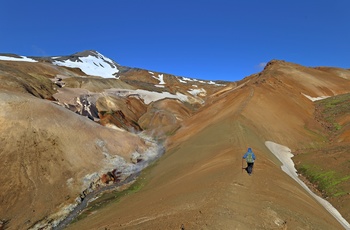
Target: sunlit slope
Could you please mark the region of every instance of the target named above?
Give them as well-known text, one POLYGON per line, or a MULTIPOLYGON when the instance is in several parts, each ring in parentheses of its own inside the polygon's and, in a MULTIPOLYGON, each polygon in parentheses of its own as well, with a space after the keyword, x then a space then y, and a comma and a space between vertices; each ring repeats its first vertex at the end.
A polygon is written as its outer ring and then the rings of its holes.
POLYGON ((268 229, 282 227, 286 223, 289 228, 298 228, 336 229, 340 227, 330 215, 292 180, 280 170, 278 163, 264 146, 264 141, 239 118, 235 121, 227 118, 206 128, 168 152, 157 164, 146 178, 147 184, 141 190, 114 203, 71 226, 74 229, 88 228, 97 229, 106 227, 113 229, 177 229, 183 224, 188 229, 230 229, 234 226, 238 229, 268 229), (245 146, 252 146, 258 158, 253 176, 249 177, 246 173, 241 171, 241 156, 245 150, 245 146))
POLYGON ((260 75, 254 75, 242 81, 240 87, 229 89, 211 100, 202 110, 184 122, 183 126, 168 142, 168 150, 146 177, 144 187, 134 194, 127 196, 71 226, 72 229, 90 228, 133 229, 177 229, 183 224, 186 229, 276 229, 285 227, 289 229, 342 229, 341 225, 297 183, 281 171, 279 162, 265 146, 265 141, 272 141, 293 148, 318 141, 319 133, 305 129, 305 122, 312 122, 314 105, 305 95, 312 97, 331 96, 346 92, 350 87, 348 79, 317 70, 283 62, 271 62, 260 75), (241 158, 248 146, 256 153, 257 159, 253 176, 249 177, 242 169, 241 158))
MULTIPOLYGON (((87 188, 90 184, 85 184, 85 178, 98 171, 106 170, 111 167, 106 159, 105 152, 111 155, 118 155, 129 159, 132 152, 139 150, 146 149, 145 143, 136 136, 128 133, 106 128, 49 101, 39 99, 30 95, 1 92, 0 97, 1 110, 0 115, 0 151, 1 155, 0 170, 1 175, 0 182, 1 186, 0 217, 10 221, 10 229, 25 229, 31 226, 37 221, 46 217, 50 214, 59 211, 63 206, 74 202, 83 189, 87 188)), ((90 182, 88 177, 86 183, 90 182)))

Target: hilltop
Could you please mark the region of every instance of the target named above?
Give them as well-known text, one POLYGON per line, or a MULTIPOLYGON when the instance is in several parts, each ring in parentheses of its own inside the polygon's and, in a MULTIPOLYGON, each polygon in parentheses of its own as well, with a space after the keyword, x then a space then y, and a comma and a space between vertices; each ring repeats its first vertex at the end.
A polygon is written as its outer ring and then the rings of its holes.
MULTIPOLYGON (((270 61, 263 71, 236 82, 207 81, 123 66, 95 51, 86 51, 69 56, 49 57, 26 57, 15 55, 0 55, 0 93, 2 109, 1 113, 1 152, 3 160, 0 168, 2 176, 1 185, 2 196, 0 217, 10 229, 20 229, 43 226, 48 223, 52 224, 72 209, 71 203, 77 202, 97 186, 106 186, 101 178, 109 173, 121 173, 113 180, 124 180, 129 175, 147 166, 153 159, 158 159, 136 182, 135 192, 126 195, 100 209, 89 212, 79 221, 68 227, 72 229, 175 229, 183 226, 187 229, 287 229, 338 229, 342 227, 322 206, 295 181, 281 170, 281 163, 270 150, 267 142, 288 147, 296 156, 297 165, 308 165, 310 159, 317 158, 323 152, 342 147, 341 155, 345 155, 348 148, 349 119, 344 108, 335 116, 335 121, 327 121, 327 117, 334 117, 320 107, 318 99, 330 100, 350 93, 350 70, 322 66, 313 68, 278 60, 270 61), (250 146, 258 157, 252 177, 242 171, 242 156, 250 146), (328 133, 327 122, 335 125, 336 132, 328 133), (308 157, 305 150, 312 152, 312 158, 308 157)), ((349 202, 346 185, 330 202, 349 202)), ((336 206, 346 220, 350 220, 348 206, 336 206)), ((341 186, 349 180, 350 171, 340 172, 341 186)), ((332 165, 336 166, 345 162, 343 158, 337 156, 332 165)), ((321 167, 326 159, 314 162, 315 167, 321 167)))

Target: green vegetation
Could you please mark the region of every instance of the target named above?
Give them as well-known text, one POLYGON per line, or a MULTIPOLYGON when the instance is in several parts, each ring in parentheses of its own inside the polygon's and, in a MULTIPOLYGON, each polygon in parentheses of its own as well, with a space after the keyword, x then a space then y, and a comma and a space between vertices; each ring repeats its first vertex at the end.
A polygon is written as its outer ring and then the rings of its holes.
POLYGON ((332 97, 322 100, 319 101, 319 103, 323 104, 327 108, 332 108, 336 107, 341 110, 349 110, 350 108, 350 104, 349 106, 348 102, 350 99, 350 95, 348 92, 347 94, 343 94, 332 97))
POLYGON ((335 121, 336 118, 348 113, 350 110, 350 94, 341 94, 343 95, 339 95, 322 100, 316 102, 317 105, 321 107, 322 111, 322 114, 325 120, 326 121, 333 126, 333 130, 336 131, 340 130, 343 127, 335 121))
POLYGON ((304 125, 304 129, 308 132, 310 136, 312 136, 315 141, 309 142, 304 142, 300 144, 303 146, 304 146, 304 148, 320 149, 324 147, 325 147, 326 144, 328 140, 328 136, 323 132, 316 130, 311 129, 307 126, 309 125, 304 125))
POLYGON ((338 175, 340 174, 335 171, 331 170, 331 171, 321 169, 320 167, 313 165, 302 164, 296 168, 299 172, 306 176, 309 181, 314 184, 317 185, 318 190, 322 192, 324 196, 331 197, 335 197, 347 194, 347 192, 342 190, 342 183, 350 180, 350 175, 344 176, 338 175))
POLYGON ((333 128, 334 126, 335 130, 339 130, 343 127, 341 125, 337 123, 333 123, 333 128))

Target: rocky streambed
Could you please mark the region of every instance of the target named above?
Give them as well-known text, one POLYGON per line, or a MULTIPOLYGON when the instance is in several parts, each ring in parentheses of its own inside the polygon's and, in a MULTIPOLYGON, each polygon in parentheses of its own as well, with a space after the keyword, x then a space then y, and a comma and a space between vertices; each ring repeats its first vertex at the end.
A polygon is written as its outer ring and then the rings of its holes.
POLYGON ((54 230, 59 230, 63 229, 67 226, 76 218, 77 218, 80 213, 87 207, 89 202, 97 197, 104 192, 114 190, 122 186, 132 182, 135 181, 140 174, 140 170, 139 172, 134 173, 127 177, 125 180, 114 183, 111 185, 105 186, 93 191, 85 196, 82 200, 69 214, 69 215, 56 226, 53 227, 54 230))
MULTIPOLYGON (((134 182, 140 174, 142 170, 146 168, 151 163, 158 159, 165 151, 164 146, 160 143, 155 142, 145 137, 142 137, 147 141, 153 143, 149 149, 142 154, 136 157, 132 155, 132 163, 121 162, 120 156, 117 161, 114 159, 108 159, 112 162, 119 162, 117 167, 105 174, 96 173, 88 175, 83 179, 88 181, 86 188, 85 188, 75 200, 75 203, 69 205, 63 208, 59 212, 46 217, 32 225, 29 229, 54 229, 56 230, 63 229, 79 216, 80 213, 87 207, 89 203, 97 198, 105 192, 117 190, 123 186, 134 182)), ((99 140, 97 145, 101 144, 99 140)), ((109 155, 104 152, 103 154, 109 155)))

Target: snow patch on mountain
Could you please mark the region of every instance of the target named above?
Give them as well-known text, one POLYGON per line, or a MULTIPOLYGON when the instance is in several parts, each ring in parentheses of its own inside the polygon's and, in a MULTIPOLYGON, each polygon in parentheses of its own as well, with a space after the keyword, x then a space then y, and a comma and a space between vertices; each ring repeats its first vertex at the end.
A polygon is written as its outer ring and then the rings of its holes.
POLYGON ((301 94, 303 95, 308 98, 308 99, 312 101, 316 101, 324 99, 331 97, 329 96, 324 96, 316 97, 312 97, 303 93, 301 94))
POLYGON ((112 95, 125 97, 130 96, 135 96, 144 100, 145 105, 146 104, 166 98, 179 99, 177 100, 188 102, 189 100, 188 96, 178 92, 176 94, 172 94, 168 92, 160 92, 162 93, 139 89, 135 90, 119 89, 107 89, 106 91, 107 93, 112 95))
POLYGON ((207 93, 205 89, 201 88, 199 89, 190 89, 188 92, 194 96, 206 96, 207 93))
POLYGON ((12 57, 8 56, 0 56, 0 60, 7 61, 16 61, 31 62, 37 62, 36 60, 29 58, 25 56, 12 57))
POLYGON ((178 78, 179 82, 182 83, 187 83, 187 82, 180 78, 178 78))
POLYGON ((163 74, 158 74, 158 77, 154 76, 151 76, 154 78, 158 80, 159 81, 159 85, 164 85, 165 83, 163 77, 164 77, 163 74))
POLYGON ((178 77, 179 82, 182 83, 194 82, 198 82, 204 84, 208 84, 218 86, 227 86, 224 84, 219 84, 213 81, 208 81, 200 80, 192 78, 180 77, 178 77))
POLYGON ((210 81, 207 83, 212 85, 219 86, 227 86, 224 84, 219 84, 213 81, 210 81))
POLYGON ((165 88, 164 84, 165 85, 166 84, 164 80, 164 75, 162 74, 158 74, 158 77, 155 76, 154 72, 148 71, 149 74, 151 74, 151 76, 159 81, 160 82, 156 85, 155 86, 159 88, 165 88))
POLYGON ((65 60, 56 60, 52 63, 60 66, 64 66, 72 68, 80 68, 85 74, 95 76, 99 76, 105 78, 115 78, 119 70, 112 60, 108 58, 97 52, 94 53, 97 55, 89 55, 85 57, 79 57, 75 60, 73 61, 69 59, 65 60))

